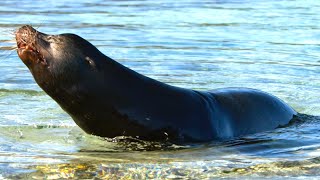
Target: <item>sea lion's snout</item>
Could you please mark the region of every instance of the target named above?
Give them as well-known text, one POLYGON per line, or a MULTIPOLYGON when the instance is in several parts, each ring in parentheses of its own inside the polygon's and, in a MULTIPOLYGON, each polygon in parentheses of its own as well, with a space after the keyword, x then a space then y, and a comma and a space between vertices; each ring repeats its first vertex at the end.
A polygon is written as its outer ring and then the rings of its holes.
POLYGON ((16 31, 15 36, 16 34, 16 39, 18 48, 22 47, 20 46, 25 46, 33 41, 34 41, 35 37, 37 31, 31 26, 27 25, 23 26, 16 31))
POLYGON ((34 33, 37 31, 31 26, 29 25, 25 25, 21 27, 15 32, 17 33, 30 32, 34 33))
POLYGON ((16 38, 17 47, 17 51, 20 58, 28 67, 32 64, 41 62, 45 62, 43 57, 37 47, 37 41, 39 32, 35 30, 32 26, 26 25, 18 29, 15 34, 16 38))

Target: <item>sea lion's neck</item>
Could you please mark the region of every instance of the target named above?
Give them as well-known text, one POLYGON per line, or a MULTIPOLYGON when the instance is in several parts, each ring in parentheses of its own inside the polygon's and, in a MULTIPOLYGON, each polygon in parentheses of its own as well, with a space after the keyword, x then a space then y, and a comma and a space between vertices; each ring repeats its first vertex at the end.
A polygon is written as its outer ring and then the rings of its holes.
POLYGON ((189 128, 194 128, 184 123, 184 119, 192 117, 198 119, 200 115, 198 113, 194 113, 196 108, 197 109, 204 105, 203 101, 195 91, 178 87, 172 86, 142 75, 107 57, 105 76, 105 94, 109 96, 108 102, 121 114, 127 116, 129 120, 147 127, 147 129, 165 129, 168 127, 173 128, 176 132, 185 125, 189 128), (179 119, 175 118, 177 113, 181 116, 179 119), (193 106, 198 103, 198 108, 193 106), (175 105, 179 103, 179 107, 175 105))
POLYGON ((138 94, 153 94, 155 95, 159 93, 175 91, 179 89, 182 90, 181 88, 174 87, 161 82, 138 73, 112 59, 106 56, 105 55, 106 61, 105 60, 104 75, 106 91, 113 91, 110 93, 119 97, 128 98, 127 100, 140 101, 136 98, 138 94))

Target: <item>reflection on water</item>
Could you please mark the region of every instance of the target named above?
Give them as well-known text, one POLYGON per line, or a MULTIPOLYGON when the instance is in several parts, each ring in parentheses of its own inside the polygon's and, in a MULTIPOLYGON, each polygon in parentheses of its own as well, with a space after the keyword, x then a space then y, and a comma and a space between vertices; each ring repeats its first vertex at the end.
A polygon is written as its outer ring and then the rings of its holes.
POLYGON ((303 1, 276 0, 264 1, 245 1, 229 0, 207 1, 184 0, 175 2, 169 1, 100 1, 49 1, 41 4, 41 1, 0 1, 0 103, 0 178, 48 179, 71 178, 112 178, 121 177, 125 179, 192 178, 213 178, 217 177, 236 178, 260 178, 264 177, 280 179, 284 176, 304 178, 305 177, 320 177, 320 128, 319 124, 320 106, 320 38, 319 34, 320 4, 317 0, 303 1), (23 24, 30 24, 47 33, 76 33, 93 43, 104 53, 131 68, 145 75, 176 86, 204 90, 225 87, 245 87, 261 89, 277 96, 286 101, 299 112, 311 115, 302 117, 304 123, 298 123, 272 131, 247 136, 227 142, 214 142, 207 144, 192 144, 183 146, 135 141, 130 143, 123 141, 117 143, 85 134, 78 128, 67 114, 36 85, 29 71, 16 55, 14 40, 14 31, 23 24))

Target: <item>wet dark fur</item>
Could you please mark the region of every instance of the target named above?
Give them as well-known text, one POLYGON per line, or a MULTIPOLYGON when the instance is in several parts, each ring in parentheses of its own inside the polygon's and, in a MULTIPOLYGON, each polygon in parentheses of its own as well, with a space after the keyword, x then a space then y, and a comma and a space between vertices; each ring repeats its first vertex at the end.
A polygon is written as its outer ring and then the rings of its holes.
POLYGON ((18 47, 18 55, 30 70, 39 86, 59 104, 74 120, 87 133, 104 137, 129 136, 145 140, 184 142, 201 142, 238 137, 244 135, 273 129, 288 124, 297 113, 282 101, 276 97, 258 90, 243 88, 235 88, 219 89, 206 92, 187 89, 171 86, 157 81, 137 73, 106 56, 90 43, 82 38, 73 34, 47 35, 35 30, 30 26, 23 26, 15 33, 18 47))

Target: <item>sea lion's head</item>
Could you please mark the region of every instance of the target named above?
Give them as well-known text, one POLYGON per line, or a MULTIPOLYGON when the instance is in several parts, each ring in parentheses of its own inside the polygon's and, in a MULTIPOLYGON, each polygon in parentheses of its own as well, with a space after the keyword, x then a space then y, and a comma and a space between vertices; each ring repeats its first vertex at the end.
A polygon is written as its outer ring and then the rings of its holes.
POLYGON ((16 32, 16 38, 18 55, 23 62, 29 69, 40 87, 46 91, 50 96, 56 91, 68 90, 68 91, 80 89, 82 86, 86 86, 85 83, 95 78, 98 73, 92 73, 92 71, 98 71, 98 67, 103 55, 102 53, 86 40, 74 34, 68 34, 50 35, 42 33, 28 25, 20 27, 16 32))
POLYGON ((42 33, 27 25, 20 28, 16 32, 17 52, 19 57, 31 72, 38 85, 62 107, 65 111, 69 113, 78 125, 88 133, 108 137, 114 137, 124 132, 121 123, 127 122, 127 116, 120 114, 112 103, 122 101, 116 97, 111 94, 118 91, 109 90, 107 89, 118 82, 108 75, 116 74, 118 76, 117 70, 113 70, 115 63, 109 58, 100 52, 97 48, 87 41, 79 36, 74 34, 67 34, 51 35, 42 33), (106 124, 105 120, 111 120, 110 124, 106 124))

